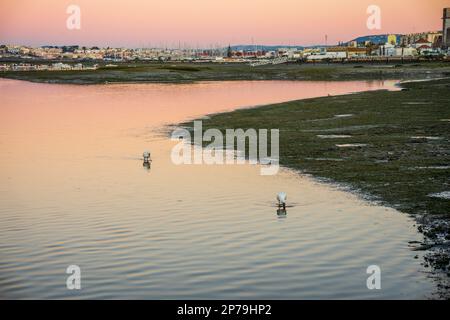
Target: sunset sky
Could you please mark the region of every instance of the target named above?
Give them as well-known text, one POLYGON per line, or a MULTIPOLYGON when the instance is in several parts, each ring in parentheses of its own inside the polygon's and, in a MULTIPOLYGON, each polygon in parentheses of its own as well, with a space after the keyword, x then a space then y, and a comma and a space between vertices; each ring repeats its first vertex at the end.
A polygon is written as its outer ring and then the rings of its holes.
POLYGON ((142 0, 0 0, 0 44, 44 45, 49 44, 60 45, 67 44, 138 47, 161 46, 177 47, 177 45, 195 47, 208 47, 214 45, 243 44, 262 44, 309 45, 323 43, 327 34, 329 44, 350 40, 356 36, 387 33, 407 33, 442 29, 442 9, 450 6, 450 0, 315 0, 311 1, 293 0, 142 0), (66 10, 70 4, 78 5, 81 10, 81 30, 69 30, 66 26, 67 15, 66 10), (381 30, 368 30, 366 23, 368 16, 366 12, 369 5, 378 5, 381 9, 381 30))

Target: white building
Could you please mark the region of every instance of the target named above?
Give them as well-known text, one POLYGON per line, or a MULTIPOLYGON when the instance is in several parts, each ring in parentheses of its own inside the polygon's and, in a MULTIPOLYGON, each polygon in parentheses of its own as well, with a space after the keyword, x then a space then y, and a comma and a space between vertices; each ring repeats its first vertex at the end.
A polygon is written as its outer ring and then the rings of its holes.
POLYGON ((395 49, 395 56, 400 57, 413 57, 418 55, 417 49, 411 47, 407 47, 401 48, 402 47, 398 47, 396 48, 395 49))
POLYGON ((384 45, 380 45, 378 49, 376 50, 375 54, 379 56, 383 56, 388 57, 396 56, 396 46, 390 43, 385 43, 384 45))
POLYGON ((347 56, 346 52, 322 52, 320 53, 313 53, 307 56, 307 60, 312 61, 331 59, 345 59, 347 56))

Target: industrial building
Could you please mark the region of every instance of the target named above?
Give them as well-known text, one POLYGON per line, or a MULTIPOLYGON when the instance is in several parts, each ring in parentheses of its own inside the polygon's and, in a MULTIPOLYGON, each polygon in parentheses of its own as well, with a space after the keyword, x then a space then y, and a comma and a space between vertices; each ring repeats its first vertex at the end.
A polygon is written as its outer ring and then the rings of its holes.
POLYGON ((445 48, 450 48, 450 8, 444 8, 443 13, 443 29, 442 46, 445 48))

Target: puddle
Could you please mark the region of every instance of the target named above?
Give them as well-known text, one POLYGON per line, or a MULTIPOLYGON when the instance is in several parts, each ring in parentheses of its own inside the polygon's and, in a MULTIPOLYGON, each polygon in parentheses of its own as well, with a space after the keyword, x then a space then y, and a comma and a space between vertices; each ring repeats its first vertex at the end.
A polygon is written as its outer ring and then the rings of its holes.
POLYGON ((411 139, 418 140, 441 140, 444 138, 440 137, 426 136, 414 136, 410 137, 411 139))
POLYGON ((317 135, 318 138, 325 139, 337 139, 346 138, 350 138, 353 136, 349 135, 317 135))
POLYGON ((430 194, 427 196, 437 198, 446 199, 450 200, 450 191, 445 191, 443 192, 430 194))
POLYGON ((450 169, 450 166, 427 166, 423 167, 414 167, 410 169, 423 169, 427 170, 425 169, 441 170, 445 170, 450 169))
POLYGON ((342 114, 338 115, 333 115, 335 116, 331 118, 327 118, 315 119, 305 120, 305 122, 313 122, 324 121, 328 121, 335 120, 341 118, 345 118, 355 116, 352 114, 342 114))
POLYGON ((331 161, 340 162, 345 161, 344 159, 336 158, 305 158, 305 160, 322 161, 331 161))
POLYGON ((360 148, 365 147, 368 145, 366 144, 336 144, 337 147, 342 148, 360 148))
POLYGON ((336 118, 345 118, 355 116, 352 114, 339 114, 334 116, 336 118))
POLYGON ((401 104, 406 105, 430 105, 433 103, 431 102, 404 102, 401 104))
MULTIPOLYGON (((382 127, 387 127, 383 125, 357 125, 355 126, 351 126, 335 128, 325 129, 314 129, 302 130, 302 132, 333 132, 352 131, 357 131, 361 130, 377 128, 382 127)), ((395 127, 393 126, 388 126, 391 127, 395 127)))

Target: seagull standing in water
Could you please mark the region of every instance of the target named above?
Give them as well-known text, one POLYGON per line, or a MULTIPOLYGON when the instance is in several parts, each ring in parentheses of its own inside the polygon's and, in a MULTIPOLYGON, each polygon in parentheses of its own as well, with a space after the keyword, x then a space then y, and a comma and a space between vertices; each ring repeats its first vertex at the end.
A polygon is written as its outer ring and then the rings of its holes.
POLYGON ((144 151, 143 155, 144 163, 148 163, 151 162, 151 155, 149 151, 144 151))
POLYGON ((277 195, 278 205, 279 207, 283 207, 283 211, 284 209, 285 211, 286 205, 287 194, 284 192, 279 192, 277 195))

